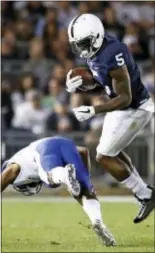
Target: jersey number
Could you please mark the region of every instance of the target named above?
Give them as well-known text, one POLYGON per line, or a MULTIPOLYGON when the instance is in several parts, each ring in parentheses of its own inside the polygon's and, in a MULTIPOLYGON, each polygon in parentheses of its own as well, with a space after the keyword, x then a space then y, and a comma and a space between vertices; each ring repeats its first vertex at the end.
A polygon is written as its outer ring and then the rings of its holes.
POLYGON ((116 54, 115 58, 117 62, 117 65, 120 66, 124 65, 125 62, 123 57, 121 56, 124 54, 121 53, 117 55, 116 54))

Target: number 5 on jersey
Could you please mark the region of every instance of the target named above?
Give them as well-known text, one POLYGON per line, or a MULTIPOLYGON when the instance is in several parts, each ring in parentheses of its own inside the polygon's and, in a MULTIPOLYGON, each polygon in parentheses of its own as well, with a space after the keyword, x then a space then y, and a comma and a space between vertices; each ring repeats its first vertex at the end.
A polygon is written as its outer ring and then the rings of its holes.
POLYGON ((117 62, 118 67, 119 66, 123 66, 125 63, 123 56, 123 53, 121 53, 117 55, 116 54, 115 58, 117 62))

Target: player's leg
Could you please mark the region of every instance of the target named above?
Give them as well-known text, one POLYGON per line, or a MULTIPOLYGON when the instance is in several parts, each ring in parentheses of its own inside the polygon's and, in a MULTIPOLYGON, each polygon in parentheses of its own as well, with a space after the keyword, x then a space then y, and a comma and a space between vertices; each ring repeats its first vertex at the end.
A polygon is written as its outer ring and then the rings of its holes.
MULTIPOLYGON (((88 216, 92 224, 93 228, 97 234, 102 240, 103 243, 108 246, 113 246, 115 245, 115 241, 112 235, 108 230, 104 223, 103 223, 101 210, 100 205, 100 203, 97 198, 92 184, 90 180, 90 176, 88 170, 84 164, 80 155, 76 147, 73 142, 69 142, 67 146, 67 149, 62 147, 61 148, 61 153, 63 154, 63 158, 66 164, 70 164, 67 166, 74 166, 76 170, 76 179, 80 182, 81 190, 79 196, 74 196, 77 201, 81 204, 83 209, 88 216)), ((87 160, 90 167, 90 162, 89 153, 84 150, 83 148, 79 150, 81 151, 83 155, 82 156, 85 162, 86 162, 87 160)))
POLYGON ((73 167, 75 168, 76 176, 77 179, 84 188, 91 189, 92 187, 92 185, 90 183, 90 177, 89 172, 87 168, 84 164, 82 158, 79 153, 73 141, 67 139, 66 142, 63 142, 60 147, 60 149, 62 156, 63 163, 66 164, 66 167, 73 167))
POLYGON ((122 151, 118 154, 118 157, 126 163, 130 169, 131 173, 133 169, 133 165, 131 159, 127 154, 126 152, 122 151))
POLYGON ((58 155, 53 154, 47 155, 49 156, 44 155, 40 157, 39 153, 38 155, 37 153, 36 158, 39 170, 39 175, 41 179, 48 187, 53 188, 59 187, 62 184, 66 186, 67 186, 68 191, 71 192, 74 190, 75 196, 77 191, 79 195, 80 190, 80 186, 73 172, 70 173, 69 169, 63 165, 61 160, 56 156, 58 155), (68 178, 70 177, 73 182, 73 180, 75 181, 74 186, 74 188, 71 188, 70 185, 68 178), (75 184, 77 185, 76 189, 75 188, 75 184))
POLYGON ((132 174, 132 171, 135 175, 136 176, 140 177, 140 176, 133 163, 132 162, 131 158, 128 156, 126 152, 122 151, 118 154, 118 157, 128 165, 132 174))
POLYGON ((35 160, 38 166, 39 170, 39 175, 44 183, 49 186, 49 178, 48 174, 51 173, 52 175, 52 183, 50 177, 50 184, 55 187, 56 186, 61 184, 65 181, 65 177, 64 168, 60 155, 58 156, 56 151, 57 151, 58 148, 55 141, 54 142, 49 139, 44 142, 42 142, 37 146, 35 154, 35 160), (54 150, 56 152, 53 152, 53 148, 54 150))
POLYGON ((116 243, 114 238, 113 236, 103 221, 100 203, 96 196, 95 192, 92 191, 92 192, 83 189, 80 196, 75 198, 78 201, 89 218, 91 222, 92 226, 96 233, 99 238, 102 242, 104 244, 107 246, 115 246, 116 243))
POLYGON ((79 184, 74 178, 74 174, 72 173, 69 174, 68 168, 66 168, 64 164, 62 159, 61 154, 59 147, 59 139, 55 138, 39 144, 36 151, 35 158, 39 168, 39 174, 43 182, 48 186, 54 188, 52 187, 57 187, 61 184, 62 184, 66 185, 68 190, 70 191, 70 186, 68 183, 68 177, 69 177, 77 183, 78 187, 78 194, 80 190, 80 188, 79 184))
POLYGON ((88 168, 89 172, 91 169, 91 164, 89 152, 88 148, 81 146, 76 146, 77 149, 81 157, 84 164, 85 164, 86 168, 88 168))
MULTIPOLYGON (((126 111, 120 111, 109 113, 107 115, 104 122, 103 130, 99 145, 97 149, 97 159, 102 166, 116 178, 120 183, 133 191, 139 199, 143 200, 147 199, 147 200, 152 202, 154 198, 154 191, 149 187, 145 183, 139 175, 135 168, 134 169, 129 158, 125 154, 121 152, 134 138, 141 129, 148 123, 152 116, 152 114, 148 112, 144 111, 137 111, 130 110, 126 111)), ((153 205, 151 204, 149 209, 147 213, 140 218, 139 221, 146 217, 149 213, 153 205)), ((138 220, 136 218, 135 222, 138 220)))

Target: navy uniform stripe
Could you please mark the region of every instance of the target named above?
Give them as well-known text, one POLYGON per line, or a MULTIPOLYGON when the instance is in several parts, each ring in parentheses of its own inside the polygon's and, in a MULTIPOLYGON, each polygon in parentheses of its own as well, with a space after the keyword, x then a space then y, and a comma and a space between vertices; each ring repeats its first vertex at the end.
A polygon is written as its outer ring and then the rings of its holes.
POLYGON ((74 25, 77 20, 81 15, 78 15, 75 19, 72 25, 71 30, 71 36, 74 37, 74 28, 73 30, 74 26, 74 25))

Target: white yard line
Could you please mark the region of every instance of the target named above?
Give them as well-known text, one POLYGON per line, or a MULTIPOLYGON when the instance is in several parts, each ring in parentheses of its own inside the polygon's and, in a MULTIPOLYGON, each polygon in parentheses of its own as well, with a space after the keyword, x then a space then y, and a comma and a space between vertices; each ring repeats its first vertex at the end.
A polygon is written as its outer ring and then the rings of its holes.
MULTIPOLYGON (((74 202, 75 200, 73 198, 69 197, 35 197, 28 197, 22 196, 24 197, 4 197, 2 198, 2 202, 46 202, 44 203, 53 202, 51 203, 60 202, 74 202)), ((131 196, 106 196, 104 197, 100 196, 99 199, 101 202, 122 203, 122 202, 127 203, 136 203, 136 200, 131 196)))

